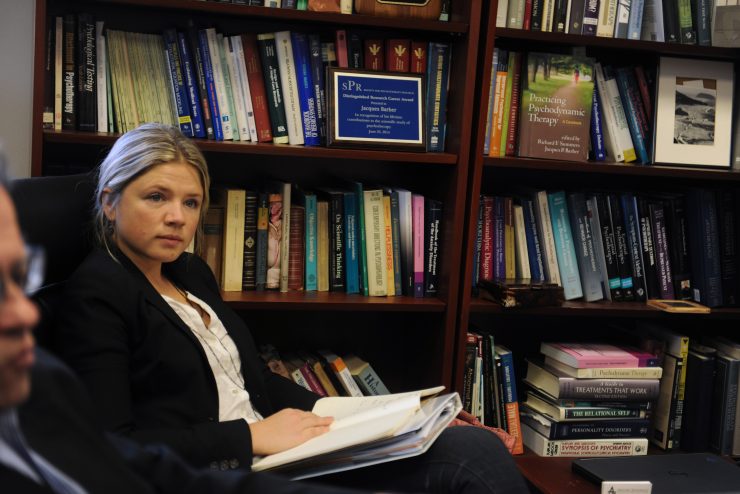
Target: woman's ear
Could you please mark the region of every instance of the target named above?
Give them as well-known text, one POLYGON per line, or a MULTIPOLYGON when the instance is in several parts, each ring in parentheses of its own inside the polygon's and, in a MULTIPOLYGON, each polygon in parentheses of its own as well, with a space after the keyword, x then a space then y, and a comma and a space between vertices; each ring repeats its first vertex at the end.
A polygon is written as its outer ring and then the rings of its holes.
POLYGON ((101 200, 103 211, 108 221, 113 222, 115 221, 115 209, 112 203, 112 196, 111 198, 112 190, 109 188, 104 188, 101 200))

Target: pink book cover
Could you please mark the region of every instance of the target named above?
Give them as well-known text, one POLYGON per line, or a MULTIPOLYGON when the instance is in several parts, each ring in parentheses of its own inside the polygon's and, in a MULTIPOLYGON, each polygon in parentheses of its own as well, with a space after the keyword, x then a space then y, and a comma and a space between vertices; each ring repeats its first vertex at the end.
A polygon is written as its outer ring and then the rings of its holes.
POLYGON ((412 197, 412 211, 413 253, 414 263, 413 267, 414 277, 414 297, 423 297, 424 287, 424 197, 415 193, 412 197))
POLYGON ((337 63, 340 68, 349 68, 347 41, 346 34, 346 30, 336 30, 336 49, 337 63))
POLYGON ((550 357, 574 368, 630 368, 654 366, 658 365, 657 359, 655 355, 640 351, 608 344, 592 343, 541 343, 541 352, 550 357))

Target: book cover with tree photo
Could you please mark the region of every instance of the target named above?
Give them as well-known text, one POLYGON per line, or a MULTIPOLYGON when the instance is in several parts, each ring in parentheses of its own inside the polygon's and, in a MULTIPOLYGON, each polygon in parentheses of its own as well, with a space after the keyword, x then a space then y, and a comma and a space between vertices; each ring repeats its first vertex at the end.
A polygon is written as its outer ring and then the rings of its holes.
POLYGON ((526 69, 523 73, 521 93, 519 148, 519 155, 527 157, 576 161, 587 161, 589 145, 590 119, 594 86, 593 75, 593 59, 585 57, 543 53, 528 53, 527 58, 526 69))

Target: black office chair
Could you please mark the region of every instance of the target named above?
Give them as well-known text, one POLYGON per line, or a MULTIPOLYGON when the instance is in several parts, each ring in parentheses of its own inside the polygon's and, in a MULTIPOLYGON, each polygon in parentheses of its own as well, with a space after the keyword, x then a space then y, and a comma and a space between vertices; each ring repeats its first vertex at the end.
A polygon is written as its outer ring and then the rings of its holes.
POLYGON ((95 185, 95 176, 91 173, 63 176, 26 178, 13 181, 10 188, 10 193, 15 205, 21 230, 27 243, 43 247, 46 255, 45 285, 33 295, 39 306, 41 319, 36 331, 36 337, 38 344, 54 352, 52 332, 54 324, 54 316, 58 309, 63 291, 64 282, 84 259, 93 247, 92 210, 95 185))

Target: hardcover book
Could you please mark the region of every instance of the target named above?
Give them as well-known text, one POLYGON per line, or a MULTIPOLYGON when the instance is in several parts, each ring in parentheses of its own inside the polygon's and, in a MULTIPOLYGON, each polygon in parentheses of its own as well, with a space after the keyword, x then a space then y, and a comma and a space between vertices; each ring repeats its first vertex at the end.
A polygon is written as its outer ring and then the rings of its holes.
POLYGON ((521 79, 521 105, 519 121, 519 156, 577 161, 587 161, 588 157, 591 109, 594 86, 592 75, 593 60, 585 57, 540 53, 527 53, 526 77, 521 79))
POLYGON ((621 347, 609 344, 593 343, 562 343, 542 342, 539 350, 545 355, 550 357, 574 368, 611 368, 652 367, 658 365, 658 359, 655 355, 633 349, 621 347))

